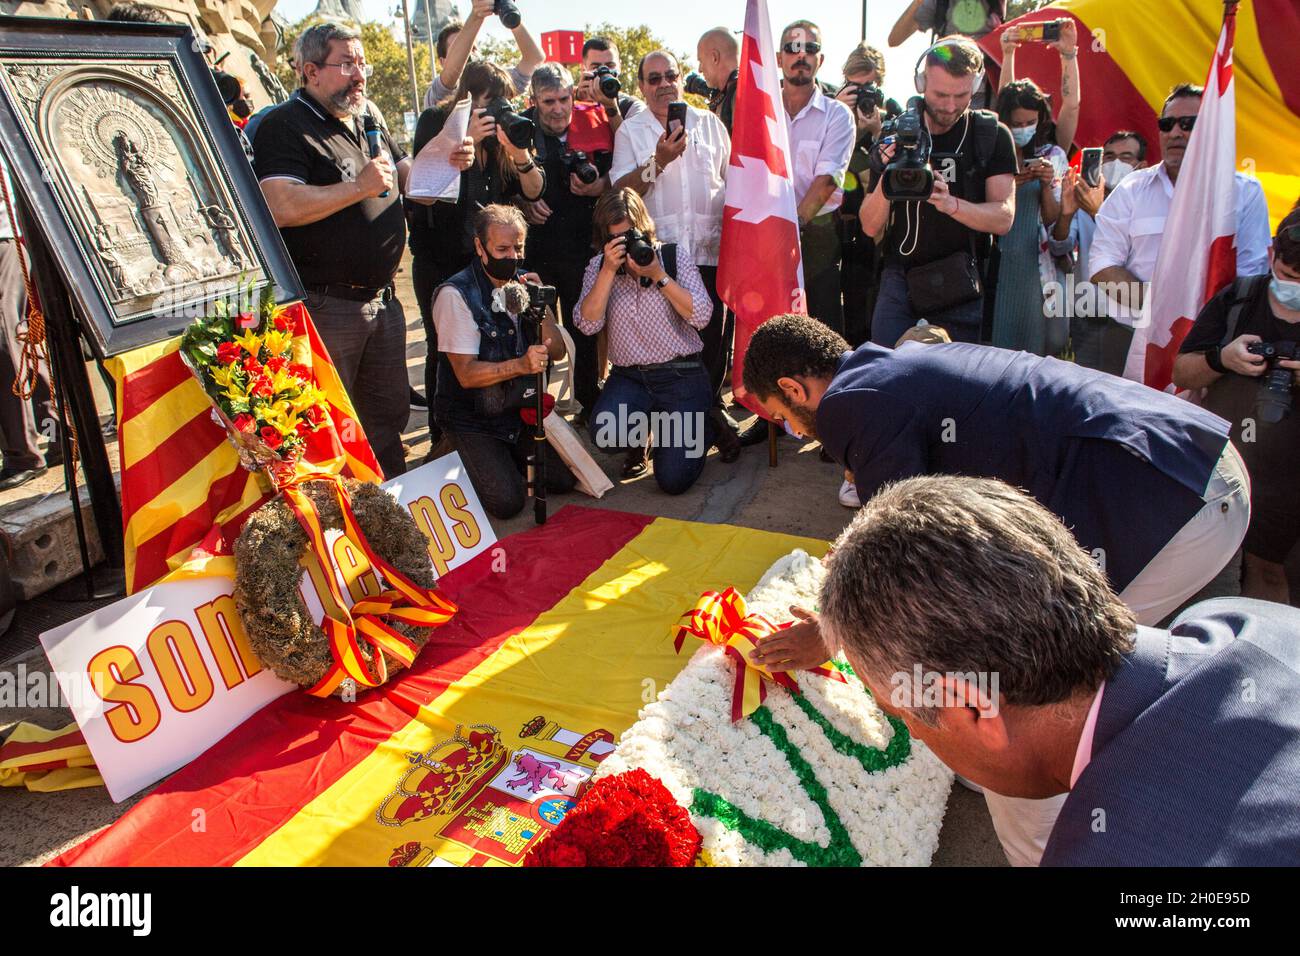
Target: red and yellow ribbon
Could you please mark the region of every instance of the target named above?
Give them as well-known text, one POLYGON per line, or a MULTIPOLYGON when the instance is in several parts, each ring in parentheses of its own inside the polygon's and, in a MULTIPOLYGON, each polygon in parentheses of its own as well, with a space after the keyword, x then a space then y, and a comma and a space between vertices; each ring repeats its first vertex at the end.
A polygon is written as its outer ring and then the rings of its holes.
POLYGON ((409 668, 418 651, 416 645, 385 622, 383 618, 423 627, 434 627, 447 622, 458 609, 434 591, 415 584, 375 552, 358 525, 341 479, 337 475, 305 470, 281 485, 280 490, 308 538, 308 545, 321 562, 329 593, 322 627, 329 641, 334 663, 324 677, 307 692, 315 696, 330 696, 347 677, 362 688, 374 688, 388 680, 385 652, 409 668), (361 548, 373 567, 391 587, 379 595, 362 599, 349 609, 340 589, 331 550, 326 544, 324 529, 317 509, 301 488, 307 481, 328 481, 342 512, 345 535, 361 548), (374 648, 374 676, 366 665, 358 639, 363 638, 374 648))
MULTIPOLYGON (((790 672, 771 672, 750 660, 749 655, 758 645, 758 640, 775 632, 792 626, 793 622, 777 625, 761 614, 748 614, 745 600, 733 587, 722 592, 706 591, 693 609, 685 614, 674 635, 674 648, 680 653, 686 637, 690 636, 723 647, 727 656, 736 663, 736 677, 732 697, 732 721, 738 721, 750 715, 766 700, 767 682, 774 682, 796 694, 801 691, 790 672)), ((809 671, 834 680, 844 681, 843 676, 832 667, 821 665, 809 671)))

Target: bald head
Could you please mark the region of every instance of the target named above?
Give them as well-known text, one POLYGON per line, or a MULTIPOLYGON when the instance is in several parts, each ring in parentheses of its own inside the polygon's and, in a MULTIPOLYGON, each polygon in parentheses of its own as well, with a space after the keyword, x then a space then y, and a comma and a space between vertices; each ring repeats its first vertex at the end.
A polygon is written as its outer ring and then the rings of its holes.
POLYGON ((734 35, 724 27, 715 27, 702 35, 697 44, 697 59, 700 65, 700 72, 714 89, 722 89, 730 75, 738 66, 739 45, 734 35))

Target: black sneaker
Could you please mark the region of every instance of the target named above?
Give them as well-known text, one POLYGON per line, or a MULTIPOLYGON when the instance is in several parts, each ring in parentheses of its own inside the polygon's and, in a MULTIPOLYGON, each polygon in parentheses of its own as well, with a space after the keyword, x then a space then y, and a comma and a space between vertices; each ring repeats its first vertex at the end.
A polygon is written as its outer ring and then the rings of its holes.
POLYGON ((0 470, 0 492, 16 488, 33 480, 45 474, 49 470, 46 465, 42 464, 36 467, 28 469, 16 469, 7 467, 0 470))

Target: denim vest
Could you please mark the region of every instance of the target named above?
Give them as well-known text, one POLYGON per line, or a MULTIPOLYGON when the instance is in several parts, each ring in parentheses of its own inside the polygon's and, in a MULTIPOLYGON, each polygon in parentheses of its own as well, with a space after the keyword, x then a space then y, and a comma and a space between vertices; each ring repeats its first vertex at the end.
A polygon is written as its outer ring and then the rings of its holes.
MULTIPOLYGON (((480 260, 476 257, 469 267, 455 274, 434 291, 433 302, 444 286, 452 286, 462 296, 480 332, 478 360, 485 362, 502 362, 521 357, 531 343, 527 323, 520 323, 519 333, 508 314, 494 311, 490 308, 494 288, 483 269, 480 260)), ((446 430, 486 433, 510 442, 517 439, 523 423, 516 408, 492 417, 486 417, 476 410, 474 396, 478 389, 469 389, 461 385, 445 353, 438 352, 436 389, 433 408, 435 420, 446 430)))

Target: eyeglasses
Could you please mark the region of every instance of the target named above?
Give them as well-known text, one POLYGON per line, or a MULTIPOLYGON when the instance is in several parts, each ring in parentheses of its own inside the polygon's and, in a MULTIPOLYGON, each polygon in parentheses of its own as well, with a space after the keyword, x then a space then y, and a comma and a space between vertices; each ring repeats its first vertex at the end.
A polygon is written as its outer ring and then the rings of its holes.
POLYGON ((338 64, 322 63, 317 65, 323 67, 334 67, 339 69, 342 76, 346 77, 351 76, 359 72, 363 77, 368 78, 373 75, 374 66, 363 62, 346 61, 338 64))
POLYGON ((807 53, 814 55, 818 54, 821 49, 821 44, 816 41, 805 41, 795 40, 787 43, 783 45, 782 49, 784 53, 794 55, 794 54, 807 53))
POLYGON ((656 73, 648 74, 646 78, 646 85, 650 87, 658 87, 662 82, 674 83, 681 77, 679 72, 670 70, 662 74, 656 73))
POLYGON ((1185 116, 1183 117, 1162 117, 1158 119, 1157 124, 1160 131, 1166 133, 1171 132, 1176 123, 1182 131, 1190 133, 1195 125, 1196 116, 1185 116))

